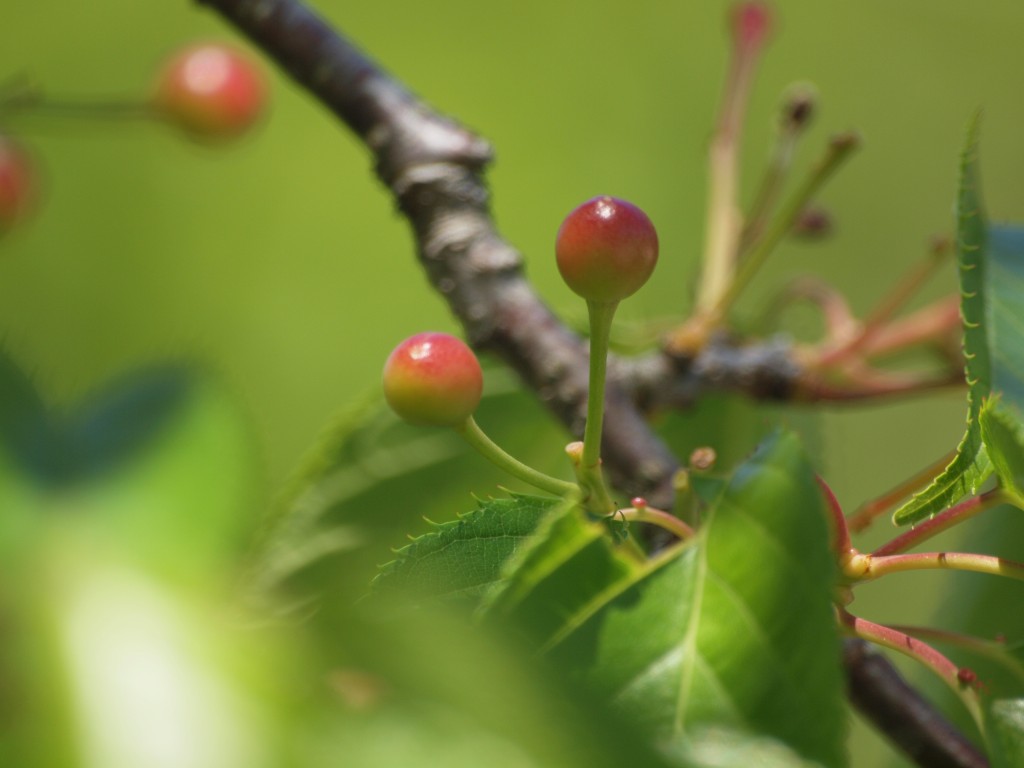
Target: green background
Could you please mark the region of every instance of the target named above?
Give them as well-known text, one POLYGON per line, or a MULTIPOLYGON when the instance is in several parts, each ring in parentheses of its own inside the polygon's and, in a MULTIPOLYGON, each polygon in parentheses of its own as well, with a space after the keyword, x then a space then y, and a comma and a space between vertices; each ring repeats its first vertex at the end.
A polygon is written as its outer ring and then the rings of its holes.
MULTIPOLYGON (((145 361, 195 359, 220 372, 249 413, 271 493, 331 415, 377 384, 381 362, 398 340, 418 330, 457 327, 415 263, 408 229, 372 173, 368 153, 316 103, 274 73, 272 112, 260 130, 239 145, 221 149, 191 145, 161 126, 23 119, 0 123, 29 147, 41 170, 44 197, 32 221, 0 242, 0 337, 54 401, 70 404, 111 376, 145 361)), ((318 3, 317 7, 410 87, 494 142, 498 158, 489 175, 496 218, 503 234, 523 251, 538 291, 568 317, 579 318, 583 310, 558 278, 551 252, 554 233, 565 212, 593 194, 617 194, 643 206, 659 228, 663 253, 654 281, 621 308, 626 320, 684 317, 689 308, 702 236, 706 149, 725 63, 724 3, 640 1, 479 3, 441 0, 430 3, 318 3)), ((1011 2, 793 2, 780 2, 776 33, 756 85, 745 142, 746 197, 768 150, 778 95, 791 81, 810 80, 820 92, 820 109, 799 161, 806 167, 830 133, 856 127, 866 146, 821 196, 838 221, 836 236, 821 245, 785 244, 740 309, 754 317, 789 277, 810 272, 842 288, 862 313, 899 272, 923 257, 928 236, 951 230, 957 158, 968 116, 983 107, 982 168, 988 209, 994 220, 1024 220, 1021 74, 1024 6, 1011 2)), ((0 78, 27 72, 54 95, 114 97, 145 94, 162 57, 195 38, 234 39, 217 15, 188 2, 158 4, 108 0, 84 2, 8 2, 0 35, 0 78)), ((819 427, 827 476, 849 509, 951 448, 963 430, 962 394, 951 392, 911 402, 829 408, 819 427)), ((865 588, 856 607, 878 621, 906 621, 905 600, 923 617, 946 581, 931 575, 896 578, 884 596, 865 588)), ((952 262, 923 294, 933 298, 956 288, 952 262)))

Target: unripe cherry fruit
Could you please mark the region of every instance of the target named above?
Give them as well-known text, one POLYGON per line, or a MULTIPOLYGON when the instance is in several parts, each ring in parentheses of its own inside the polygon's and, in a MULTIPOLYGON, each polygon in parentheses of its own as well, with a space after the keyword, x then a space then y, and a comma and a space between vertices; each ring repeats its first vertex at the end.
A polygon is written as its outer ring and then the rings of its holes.
POLYGON ((424 332, 408 338, 396 347, 386 361, 383 372, 383 386, 386 399, 391 408, 404 420, 413 424, 456 427, 462 425, 477 409, 482 396, 483 380, 481 368, 475 355, 463 341, 447 333, 424 332))
POLYGON ((34 188, 32 167, 25 152, 9 139, 0 135, 0 235, 13 228, 30 210, 34 196, 34 188))
POLYGON ((559 270, 564 280, 573 291, 588 301, 607 303, 620 301, 636 292, 650 277, 658 259, 658 238, 653 224, 642 210, 629 202, 609 196, 600 196, 587 201, 569 213, 561 225, 556 238, 556 257, 559 270))
POLYGON ((262 114, 266 99, 266 87, 262 76, 254 63, 237 51, 221 44, 210 43, 187 48, 172 57, 158 78, 153 97, 155 107, 163 117, 195 138, 211 140, 236 138, 252 126, 262 114))

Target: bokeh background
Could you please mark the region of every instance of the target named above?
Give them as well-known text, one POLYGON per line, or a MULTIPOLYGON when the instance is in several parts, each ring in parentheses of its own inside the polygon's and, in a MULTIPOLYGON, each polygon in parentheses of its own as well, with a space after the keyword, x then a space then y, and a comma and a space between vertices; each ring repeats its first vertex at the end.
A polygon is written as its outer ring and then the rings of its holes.
MULTIPOLYGON (((408 229, 372 172, 369 154, 316 103, 269 66, 274 106, 262 127, 239 145, 217 149, 190 144, 161 126, 20 118, 0 124, 28 147, 42 172, 43 198, 32 220, 0 242, 0 335, 10 352, 57 404, 71 404, 112 376, 148 361, 191 359, 219 371, 249 416, 270 497, 332 414, 376 387, 381 363, 397 340, 422 329, 456 330, 446 307, 429 289, 415 258, 408 229)), ((493 141, 498 157, 489 177, 499 229, 527 256, 528 273, 545 299, 570 318, 583 311, 558 278, 551 252, 555 230, 568 209, 596 194, 617 194, 644 206, 659 228, 663 255, 654 281, 620 310, 624 319, 638 322, 686 316, 702 240, 705 153, 727 56, 723 2, 518 2, 347 3, 321 0, 315 6, 415 91, 493 141)), ((755 87, 744 147, 747 198, 768 151, 780 92, 793 81, 811 81, 820 93, 820 108, 799 161, 806 168, 831 132, 856 128, 866 145, 821 197, 837 221, 836 236, 821 244, 785 243, 740 309, 755 318, 789 278, 815 273, 842 289, 863 313, 898 273, 924 256, 928 236, 951 232, 957 158, 968 118, 983 107, 982 165, 988 211, 995 220, 1024 220, 1024 153, 1021 149, 1024 6, 1013 2, 820 2, 780 0, 777 28, 755 87)), ((26 72, 55 96, 129 97, 146 93, 163 56, 194 39, 240 40, 214 13, 189 2, 152 4, 120 0, 73 3, 7 3, 0 32, 0 79, 26 72)), ((812 427, 828 479, 849 509, 952 448, 963 429, 962 393, 950 391, 916 401, 828 408, 812 427)), ((864 592, 856 607, 877 620, 922 620, 941 608, 948 579, 908 576, 864 592)), ((921 302, 956 289, 952 262, 923 292, 921 302)), ((886 765, 860 729, 853 738, 865 740, 861 766, 886 765)), ((814 319, 800 314, 790 326, 813 336, 814 319)))

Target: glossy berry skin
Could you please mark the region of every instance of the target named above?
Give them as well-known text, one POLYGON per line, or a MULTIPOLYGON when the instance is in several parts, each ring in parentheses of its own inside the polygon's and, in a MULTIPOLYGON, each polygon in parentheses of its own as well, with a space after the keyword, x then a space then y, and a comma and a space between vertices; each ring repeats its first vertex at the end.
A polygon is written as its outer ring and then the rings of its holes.
POLYGON ((173 57, 159 76, 153 97, 155 107, 163 117, 195 138, 209 140, 230 139, 239 136, 252 126, 262 114, 266 99, 265 83, 254 63, 238 52, 221 44, 210 43, 187 48, 173 57))
POLYGON ((643 210, 628 202, 608 195, 590 199, 572 211, 563 221, 556 238, 556 257, 559 270, 564 280, 573 291, 589 301, 604 303, 617 302, 635 293, 650 277, 658 259, 658 237, 653 225, 643 210))
POLYGON ((394 349, 385 364, 383 372, 383 386, 386 399, 391 408, 404 420, 413 424, 456 427, 462 425, 477 409, 482 395, 483 379, 481 368, 475 355, 463 341, 445 333, 425 332, 408 338, 394 349))
POLYGON ((0 235, 10 230, 23 219, 30 209, 34 194, 33 174, 31 165, 27 156, 15 143, 6 137, 0 136, 0 235))

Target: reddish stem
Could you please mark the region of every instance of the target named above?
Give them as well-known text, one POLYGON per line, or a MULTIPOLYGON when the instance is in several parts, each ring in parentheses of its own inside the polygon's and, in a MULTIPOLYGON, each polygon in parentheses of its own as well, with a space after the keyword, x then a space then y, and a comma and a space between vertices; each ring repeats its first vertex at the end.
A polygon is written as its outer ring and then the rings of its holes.
POLYGON ((903 534, 896 537, 873 552, 871 557, 882 557, 902 553, 914 547, 994 506, 1005 502, 1006 498, 1001 489, 994 489, 978 496, 967 499, 951 508, 920 524, 903 534))
POLYGON ((865 319, 861 333, 850 341, 822 355, 818 365, 825 366, 833 365, 840 361, 855 357, 865 349, 885 329, 889 327, 889 320, 903 307, 933 273, 941 263, 941 257, 948 253, 949 243, 945 240, 936 242, 928 259, 913 266, 910 271, 901 278, 889 294, 884 297, 865 319))
POLYGON ((879 516, 894 507, 899 501, 925 485, 938 475, 953 459, 956 451, 951 451, 938 461, 915 474, 898 484, 881 496, 861 506, 848 520, 848 524, 851 530, 859 532, 865 529, 879 516))
POLYGON ((939 676, 960 698, 974 719, 979 729, 983 731, 983 720, 980 705, 975 691, 960 681, 960 667, 931 646, 898 630, 857 617, 841 608, 836 608, 837 616, 841 626, 846 633, 894 650, 918 661, 939 676))

